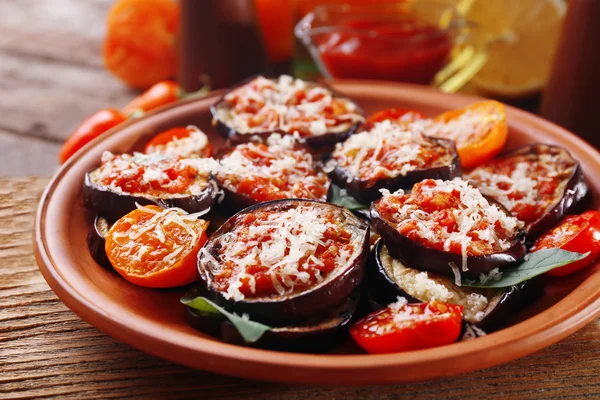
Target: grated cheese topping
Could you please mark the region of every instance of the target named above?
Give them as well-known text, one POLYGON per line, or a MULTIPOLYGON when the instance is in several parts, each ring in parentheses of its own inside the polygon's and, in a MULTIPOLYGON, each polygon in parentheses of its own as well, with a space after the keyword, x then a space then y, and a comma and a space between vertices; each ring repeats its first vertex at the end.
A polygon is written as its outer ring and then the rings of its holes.
POLYGON ((430 248, 462 255, 462 270, 467 271, 467 257, 504 251, 511 247, 523 224, 515 218, 507 214, 495 204, 491 204, 479 191, 460 178, 456 178, 450 181, 434 180, 428 179, 416 184, 410 194, 406 195, 401 191, 385 195, 373 205, 379 213, 395 225, 397 231, 408 238, 430 248))
POLYGON ((181 138, 174 137, 166 143, 153 146, 148 149, 148 153, 155 153, 184 158, 197 157, 208 146, 208 139, 205 133, 195 126, 191 125, 186 128, 190 133, 189 136, 181 138))
POLYGON ((346 130, 356 123, 364 120, 354 103, 347 99, 337 97, 329 90, 321 86, 283 75, 273 80, 260 76, 227 94, 224 99, 228 107, 217 107, 215 117, 242 134, 250 134, 268 131, 291 133, 297 132, 301 137, 322 135, 332 132, 341 132, 346 130))
POLYGON ((320 207, 303 205, 283 210, 256 210, 251 213, 239 215, 232 230, 218 237, 211 238, 211 247, 218 252, 213 254, 206 248, 201 251, 204 256, 200 261, 213 276, 208 278, 225 297, 238 301, 248 298, 254 298, 289 295, 300 292, 323 282, 342 272, 351 259, 358 256, 356 245, 362 231, 342 223, 344 217, 339 210, 326 210, 320 207))
POLYGON ((282 136, 278 134, 272 134, 267 140, 267 144, 253 142, 237 145, 233 150, 222 157, 219 168, 215 176, 219 184, 234 192, 244 191, 244 194, 258 201, 263 201, 288 198, 301 198, 326 201, 330 181, 326 174, 315 170, 312 155, 303 148, 295 148, 296 140, 291 136, 282 136))
POLYGON ((365 180, 401 176, 405 176, 408 172, 420 169, 437 167, 451 164, 455 154, 451 147, 445 146, 434 140, 423 135, 421 130, 412 125, 400 125, 387 120, 376 124, 371 130, 352 135, 345 142, 337 144, 333 154, 333 158, 339 166, 345 169, 348 174, 348 182, 357 179, 365 180))
POLYGON ((561 198, 566 185, 577 163, 565 156, 564 151, 544 145, 536 145, 533 152, 522 153, 496 160, 475 169, 465 177, 485 195, 495 199, 523 222, 530 223, 535 221, 539 218, 561 198))
POLYGON ((210 158, 200 159, 184 159, 157 153, 147 154, 140 153, 115 155, 105 150, 101 159, 102 165, 90 173, 91 181, 100 186, 106 186, 117 193, 148 194, 158 198, 197 195, 202 193, 210 183, 209 176, 217 168, 218 164, 215 160, 210 158))

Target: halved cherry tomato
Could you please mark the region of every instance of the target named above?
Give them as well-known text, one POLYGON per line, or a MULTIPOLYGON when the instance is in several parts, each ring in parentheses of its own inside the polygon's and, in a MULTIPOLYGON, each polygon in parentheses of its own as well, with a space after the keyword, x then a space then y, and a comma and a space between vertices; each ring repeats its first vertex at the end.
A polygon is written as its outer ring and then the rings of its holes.
POLYGON ((123 113, 130 116, 135 110, 149 111, 161 106, 174 102, 180 98, 181 90, 180 85, 173 81, 163 81, 155 84, 147 90, 135 98, 123 108, 123 113))
POLYGON ((154 138, 147 143, 144 150, 145 154, 149 154, 155 152, 168 153, 168 150, 164 146, 176 139, 182 139, 190 137, 194 133, 198 133, 204 136, 204 140, 196 146, 193 144, 189 144, 191 147, 190 151, 184 151, 184 149, 180 151, 174 150, 173 155, 178 155, 184 157, 189 157, 192 153, 203 158, 209 157, 213 154, 213 149, 211 145, 207 140, 205 134, 194 127, 175 127, 157 134, 154 138))
POLYGON ((195 219, 179 209, 163 209, 157 206, 150 205, 136 209, 118 220, 111 228, 106 236, 105 249, 108 259, 115 270, 128 281, 141 286, 155 288, 165 288, 186 285, 196 280, 196 263, 198 253, 207 240, 206 231, 208 225, 207 221, 195 219))
POLYGON ((455 141, 458 153, 463 167, 468 168, 474 167, 491 159, 501 151, 507 141, 508 131, 504 104, 492 100, 475 103, 465 108, 449 111, 436 117, 430 132, 426 130, 426 134, 455 141))
POLYGON ((435 302, 399 305, 396 303, 369 315, 351 327, 350 332, 354 340, 364 349, 370 353, 388 353, 415 350, 451 344, 457 340, 461 331, 463 306, 435 302))
POLYGON ((62 164, 78 150, 93 139, 115 126, 125 121, 126 117, 119 111, 115 109, 110 108, 101 110, 93 114, 83 121, 72 133, 63 145, 59 155, 59 162, 62 164))
POLYGON ((425 115, 417 111, 407 109, 393 108, 382 110, 377 112, 368 117, 365 124, 365 129, 368 130, 372 128, 375 124, 387 120, 397 123, 410 123, 415 121, 420 120, 426 119, 425 115))
POLYGON ((591 264, 596 257, 600 254, 600 213, 597 211, 587 211, 579 215, 571 215, 566 217, 555 227, 540 237, 532 248, 532 252, 547 248, 560 248, 564 250, 580 253, 591 252, 586 258, 564 266, 550 270, 546 274, 554 276, 566 276, 582 269, 591 264))

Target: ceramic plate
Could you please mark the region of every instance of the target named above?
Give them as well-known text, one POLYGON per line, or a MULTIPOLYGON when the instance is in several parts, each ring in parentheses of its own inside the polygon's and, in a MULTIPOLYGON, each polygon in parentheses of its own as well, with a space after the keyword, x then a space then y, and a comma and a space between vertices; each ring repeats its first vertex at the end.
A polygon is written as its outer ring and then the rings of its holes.
MULTIPOLYGON (((386 355, 370 355, 362 353, 351 343, 342 344, 333 354, 303 354, 268 351, 227 344, 195 330, 186 324, 184 309, 179 300, 184 290, 152 290, 132 285, 115 273, 101 268, 92 260, 86 245, 86 238, 94 216, 81 205, 81 185, 86 171, 96 167, 104 149, 117 153, 139 149, 149 136, 171 127, 194 124, 204 130, 217 148, 223 142, 211 128, 209 107, 223 92, 216 92, 205 98, 192 100, 158 110, 138 120, 129 122, 99 137, 79 152, 57 172, 42 197, 35 224, 35 247, 37 262, 46 280, 62 301, 83 319, 117 339, 141 350, 172 361, 205 370, 248 378, 299 383, 368 384, 414 381, 451 375, 500 364, 539 350, 573 333, 600 313, 600 269, 598 265, 585 271, 547 286, 545 296, 523 313, 515 316, 509 327, 479 339, 426 350, 386 355)), ((368 113, 387 107, 411 108, 433 115, 480 100, 471 96, 442 94, 426 87, 361 81, 341 81, 333 83, 334 88, 358 101, 368 113)), ((542 142, 564 146, 580 161, 593 193, 600 193, 600 154, 589 145, 565 130, 528 113, 507 106, 508 123, 510 128, 508 149, 532 142, 542 142)))

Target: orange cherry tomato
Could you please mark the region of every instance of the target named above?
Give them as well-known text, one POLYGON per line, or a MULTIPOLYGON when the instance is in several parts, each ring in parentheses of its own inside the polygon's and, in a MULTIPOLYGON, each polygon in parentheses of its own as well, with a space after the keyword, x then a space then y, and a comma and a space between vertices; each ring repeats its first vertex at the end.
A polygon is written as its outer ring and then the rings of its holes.
POLYGON ((449 139, 455 141, 462 166, 466 168, 471 168, 490 160, 500 152, 507 141, 508 131, 504 104, 492 100, 475 103, 465 108, 446 112, 436 117, 431 132, 425 131, 428 135, 449 139))
POLYGON ((105 249, 108 259, 115 270, 127 280, 137 285, 152 288, 165 288, 185 285, 195 281, 197 256, 207 239, 205 232, 209 224, 205 221, 186 217, 186 213, 178 209, 163 209, 157 206, 150 205, 136 209, 118 220, 111 228, 106 237, 105 249), (178 219, 175 223, 172 218, 178 219))
POLYGON ((597 211, 587 211, 579 215, 571 215, 566 217, 555 227, 540 237, 532 248, 532 252, 547 248, 560 248, 564 250, 580 253, 584 253, 591 252, 588 256, 581 260, 548 271, 547 274, 553 276, 564 276, 569 275, 586 267, 591 264, 600 253, 600 213, 597 211))
POLYGON ((149 111, 161 106, 174 102, 180 98, 181 88, 175 81, 163 81, 155 84, 147 90, 135 98, 123 108, 123 113, 129 115, 137 110, 149 111))
POLYGON ((368 117, 365 126, 365 130, 371 129, 375 124, 383 121, 388 120, 395 123, 410 123, 415 121, 420 120, 426 119, 425 115, 417 111, 407 109, 393 108, 382 110, 377 112, 368 117))
POLYGON ((352 326, 350 330, 351 335, 356 342, 369 353, 389 353, 416 350, 440 346, 453 343, 457 340, 461 331, 463 306, 434 302, 427 303, 408 304, 398 307, 391 305, 386 308, 369 315, 352 326))
POLYGON ((120 111, 110 108, 101 110, 93 114, 86 119, 76 128, 65 142, 59 154, 59 162, 62 164, 78 150, 93 139, 115 126, 120 124, 127 119, 120 111))
POLYGON ((107 26, 103 49, 104 62, 107 69, 123 81, 134 88, 145 89, 158 82, 175 76, 177 64, 176 47, 176 36, 179 28, 180 16, 178 3, 174 0, 117 0, 110 9, 107 19, 107 26))
POLYGON ((156 152, 163 153, 169 153, 169 149, 165 148, 167 144, 174 141, 174 139, 182 139, 190 137, 194 133, 200 133, 202 142, 189 144, 189 149, 172 149, 173 155, 178 155, 184 157, 188 157, 194 154, 202 158, 211 157, 213 153, 213 149, 210 143, 208 142, 205 134, 197 129, 185 127, 175 127, 158 134, 145 145, 144 153, 148 154, 156 152))

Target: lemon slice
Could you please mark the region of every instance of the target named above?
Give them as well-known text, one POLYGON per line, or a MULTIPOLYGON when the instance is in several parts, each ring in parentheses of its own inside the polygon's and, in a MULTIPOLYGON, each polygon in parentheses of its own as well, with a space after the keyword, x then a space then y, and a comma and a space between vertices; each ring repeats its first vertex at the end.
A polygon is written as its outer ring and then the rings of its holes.
POLYGON ((566 8, 564 0, 476 0, 470 2, 466 15, 467 19, 481 28, 473 31, 474 40, 484 43, 488 50, 488 60, 471 81, 476 87, 491 95, 503 97, 519 97, 529 95, 541 90, 548 80, 559 35, 566 8))

